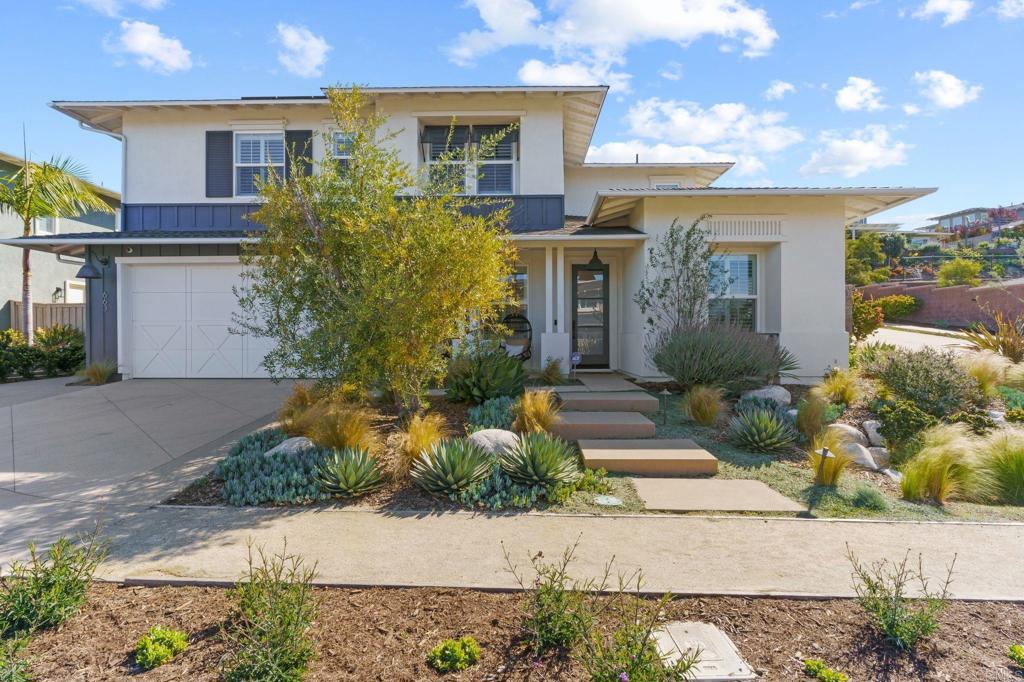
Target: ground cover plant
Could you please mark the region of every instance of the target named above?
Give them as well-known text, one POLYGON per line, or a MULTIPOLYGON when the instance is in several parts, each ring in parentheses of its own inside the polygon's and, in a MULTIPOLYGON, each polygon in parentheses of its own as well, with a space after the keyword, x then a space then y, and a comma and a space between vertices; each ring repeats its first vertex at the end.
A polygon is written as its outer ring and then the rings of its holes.
POLYGON ((479 662, 480 656, 480 646, 472 636, 464 636, 458 639, 448 639, 444 640, 432 649, 427 658, 428 663, 436 670, 441 673, 456 672, 465 670, 479 662))
POLYGON ((821 659, 806 659, 804 662, 804 671, 806 675, 821 682, 848 682, 849 678, 846 674, 835 670, 831 668, 821 659))
POLYGON ((148 633, 140 638, 135 648, 135 662, 143 670, 150 670, 170 662, 176 656, 184 652, 188 647, 188 638, 185 632, 159 626, 153 626, 148 633))
POLYGON ((513 425, 514 416, 512 411, 515 401, 511 396, 501 396, 485 400, 481 404, 470 407, 468 414, 469 424, 468 428, 470 432, 479 430, 496 428, 497 429, 510 430, 513 425))

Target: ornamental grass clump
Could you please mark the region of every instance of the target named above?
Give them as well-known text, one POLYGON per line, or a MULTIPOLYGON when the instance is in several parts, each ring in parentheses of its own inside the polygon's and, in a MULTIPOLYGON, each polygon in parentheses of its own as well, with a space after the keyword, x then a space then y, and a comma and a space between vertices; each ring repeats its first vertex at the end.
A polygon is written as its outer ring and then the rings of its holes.
POLYGON ((450 435, 448 425, 443 415, 436 413, 423 415, 414 415, 408 422, 399 437, 397 467, 399 476, 406 476, 413 462, 437 443, 450 435))
POLYGON ((728 434, 731 442, 738 446, 755 452, 778 453, 788 450, 796 440, 797 434, 786 417, 777 410, 771 410, 763 408, 756 408, 736 413, 730 422, 728 434))
POLYGON ((911 501, 928 501, 938 504, 943 504, 951 499, 972 500, 990 499, 992 495, 992 485, 979 464, 977 457, 977 443, 963 424, 938 424, 921 433, 921 450, 903 466, 900 484, 903 497, 911 501))
POLYGON ((351 447, 372 450, 379 445, 379 436, 373 427, 370 412, 364 408, 344 403, 321 403, 310 409, 314 413, 306 435, 320 447, 340 450, 351 447))
POLYGON ((542 433, 530 433, 522 435, 517 443, 500 454, 498 460, 501 471, 516 483, 531 486, 542 486, 548 489, 561 485, 571 485, 580 478, 581 472, 577 457, 568 444, 561 440, 542 433))
POLYGON ((312 419, 316 415, 310 411, 317 404, 317 398, 308 386, 297 382, 289 395, 285 400, 279 413, 279 420, 282 430, 290 436, 303 436, 308 432, 312 419))
POLYGON ((135 648, 135 662, 143 670, 150 670, 165 664, 178 655, 184 652, 188 646, 188 637, 186 633, 174 629, 155 626, 150 629, 148 633, 139 639, 135 648))
POLYGON ((513 430, 522 433, 548 433, 559 421, 559 403, 553 391, 545 390, 525 391, 513 407, 513 430))
POLYGON ((1024 316, 1018 316, 1011 318, 1000 311, 995 311, 993 315, 996 327, 995 331, 990 331, 983 323, 977 323, 963 334, 967 343, 978 350, 987 350, 996 352, 1013 363, 1019 363, 1024 361, 1024 316))
POLYGON ((92 362, 82 370, 82 375, 88 384, 95 386, 106 384, 117 371, 117 366, 116 362, 105 360, 101 360, 92 362))
POLYGON ((995 352, 990 350, 980 350, 975 352, 963 355, 960 359, 963 368, 977 383, 979 388, 984 395, 990 398, 998 396, 998 387, 1005 382, 1007 372, 1011 365, 1009 360, 995 352))
POLYGON ((807 442, 812 442, 819 433, 823 432, 827 424, 827 417, 829 405, 827 401, 815 391, 811 391, 800 402, 797 409, 796 428, 807 442))
POLYGON ((549 358, 545 363, 537 378, 543 385, 554 386, 558 386, 565 383, 565 376, 562 367, 561 358, 549 358))
POLYGON ((854 461, 847 455, 844 447, 846 444, 841 434, 834 430, 827 430, 818 434, 812 441, 812 446, 807 453, 807 460, 814 479, 815 486, 837 487, 841 476, 854 461), (832 456, 825 457, 821 454, 826 447, 832 456))
POLYGON ((444 497, 452 497, 468 489, 473 485, 480 482, 490 474, 494 466, 494 458, 472 442, 464 439, 447 439, 434 444, 429 451, 413 462, 410 472, 411 479, 421 488, 432 495, 444 497))
POLYGON ((991 433, 980 444, 978 454, 978 465, 982 474, 992 485, 992 499, 1003 504, 1024 505, 1024 427, 1005 427, 991 433))
POLYGON ((367 450, 358 448, 345 448, 344 450, 331 452, 318 466, 317 478, 321 488, 327 494, 344 498, 355 498, 380 489, 385 483, 379 463, 367 450))
POLYGON ((682 402, 682 408, 684 415, 703 426, 712 426, 717 421, 718 417, 725 409, 726 405, 723 399, 724 389, 718 387, 704 386, 694 386, 685 395, 682 402))
POLYGON ((852 406, 860 396, 860 389, 858 385, 857 375, 854 370, 836 368, 832 370, 826 375, 821 384, 813 389, 830 403, 852 406))

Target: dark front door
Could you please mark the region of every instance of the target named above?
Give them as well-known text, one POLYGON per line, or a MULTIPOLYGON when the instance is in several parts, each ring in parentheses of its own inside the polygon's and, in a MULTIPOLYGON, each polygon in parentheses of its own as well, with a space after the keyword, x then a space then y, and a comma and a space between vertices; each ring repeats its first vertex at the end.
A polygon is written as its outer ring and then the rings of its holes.
POLYGON ((604 264, 596 268, 591 265, 572 265, 572 309, 573 351, 581 353, 580 367, 607 367, 609 363, 609 302, 608 265, 604 264))

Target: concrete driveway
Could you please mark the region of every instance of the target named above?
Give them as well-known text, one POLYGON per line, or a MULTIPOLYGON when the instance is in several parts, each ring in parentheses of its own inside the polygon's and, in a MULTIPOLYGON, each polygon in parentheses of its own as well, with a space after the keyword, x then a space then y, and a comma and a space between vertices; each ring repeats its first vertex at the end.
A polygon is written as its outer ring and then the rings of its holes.
POLYGON ((64 532, 80 531, 87 522, 102 521, 119 508, 147 506, 158 502, 193 478, 239 436, 271 420, 291 387, 290 381, 275 385, 267 380, 136 380, 86 388, 66 388, 67 379, 4 385, 0 392, 0 563, 33 538, 44 542, 64 532), (16 400, 20 389, 24 400, 16 400))

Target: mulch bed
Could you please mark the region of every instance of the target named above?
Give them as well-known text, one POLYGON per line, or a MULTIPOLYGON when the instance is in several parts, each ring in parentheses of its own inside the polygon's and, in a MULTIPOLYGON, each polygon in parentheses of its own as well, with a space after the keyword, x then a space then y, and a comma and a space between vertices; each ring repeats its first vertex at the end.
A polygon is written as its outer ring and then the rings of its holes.
MULTIPOLYGON (((378 589, 358 590, 318 588, 319 615, 312 632, 319 655, 309 670, 308 680, 585 680, 580 664, 568 656, 552 656, 534 662, 520 637, 522 595, 434 589, 378 589), (427 653, 441 638, 474 635, 483 649, 481 664, 460 674, 438 675, 424 663, 427 653)), ((858 606, 851 600, 794 600, 759 598, 680 598, 667 607, 669 619, 708 621, 722 627, 763 680, 808 680, 802 673, 802 657, 816 657, 849 674, 853 682, 929 680, 970 681, 1020 680, 1004 654, 1010 644, 1024 640, 1024 604, 954 602, 943 615, 940 630, 914 655, 898 655, 870 631, 858 606)), ((39 633, 27 649, 36 680, 214 680, 225 648, 218 635, 232 608, 231 592, 220 588, 176 587, 149 588, 94 584, 82 612, 56 630, 39 633), (136 639, 157 623, 188 631, 191 648, 168 665, 144 674, 134 669, 132 652, 136 639)))

